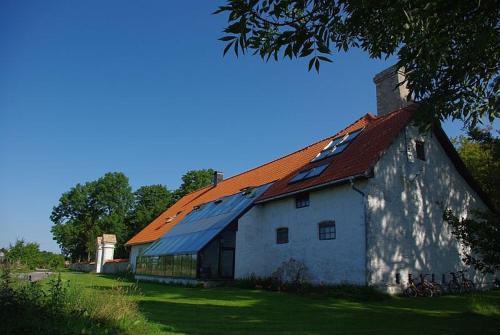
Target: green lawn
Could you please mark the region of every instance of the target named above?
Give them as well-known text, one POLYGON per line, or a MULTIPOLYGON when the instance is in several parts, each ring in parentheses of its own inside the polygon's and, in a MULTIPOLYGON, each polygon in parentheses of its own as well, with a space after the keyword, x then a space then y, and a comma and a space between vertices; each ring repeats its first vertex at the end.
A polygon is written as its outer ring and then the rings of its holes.
MULTIPOLYGON (((385 334, 500 334, 500 291, 463 296, 447 296, 439 298, 422 298, 410 299, 397 297, 375 302, 364 302, 317 296, 301 296, 294 294, 222 287, 209 289, 176 287, 150 283, 139 283, 141 293, 130 297, 139 303, 140 310, 152 325, 152 329, 161 334, 385 334)), ((117 281, 114 277, 79 273, 63 273, 63 278, 80 283, 92 290, 106 290, 115 285, 133 285, 129 282, 117 281)))

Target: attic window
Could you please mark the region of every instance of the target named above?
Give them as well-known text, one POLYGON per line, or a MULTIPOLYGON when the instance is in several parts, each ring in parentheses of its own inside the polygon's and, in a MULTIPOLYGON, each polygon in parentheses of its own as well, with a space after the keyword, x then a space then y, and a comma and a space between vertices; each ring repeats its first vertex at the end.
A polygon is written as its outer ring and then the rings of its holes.
POLYGON ((167 217, 165 222, 168 223, 172 222, 173 220, 173 218, 171 217, 167 217))
POLYGON ((424 161, 426 160, 425 153, 425 149, 424 142, 422 141, 416 141, 415 145, 417 158, 420 160, 424 161))
POLYGON ((326 163, 300 172, 293 177, 289 182, 289 184, 294 183, 320 175, 327 167, 329 163, 326 163))
POLYGON ((222 199, 218 199, 214 201, 214 204, 220 204, 222 201, 222 199))
POLYGON ((344 151, 351 142, 362 132, 364 128, 359 129, 354 131, 346 134, 331 141, 312 161, 316 161, 335 155, 339 154, 344 151))

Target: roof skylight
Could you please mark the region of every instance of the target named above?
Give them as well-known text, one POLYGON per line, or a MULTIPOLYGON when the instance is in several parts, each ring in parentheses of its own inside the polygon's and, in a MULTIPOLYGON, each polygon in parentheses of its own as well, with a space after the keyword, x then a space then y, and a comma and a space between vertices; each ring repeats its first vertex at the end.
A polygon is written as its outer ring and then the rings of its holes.
POLYGON ((315 177, 319 175, 327 168, 328 164, 329 163, 326 163, 300 172, 293 177, 289 182, 289 184, 297 182, 314 177, 315 177))
POLYGON ((320 160, 334 155, 339 154, 344 151, 351 142, 362 132, 364 128, 359 128, 361 129, 356 130, 341 137, 339 137, 331 141, 312 161, 312 162, 320 160))

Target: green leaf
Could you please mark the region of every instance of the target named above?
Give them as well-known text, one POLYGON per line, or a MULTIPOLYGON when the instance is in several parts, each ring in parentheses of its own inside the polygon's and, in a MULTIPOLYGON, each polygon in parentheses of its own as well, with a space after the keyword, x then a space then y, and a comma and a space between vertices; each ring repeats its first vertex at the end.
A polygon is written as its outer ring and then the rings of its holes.
POLYGON ((228 41, 238 38, 235 36, 225 36, 220 38, 217 40, 224 41, 228 41))
POLYGON ((326 57, 322 56, 318 56, 318 59, 323 60, 321 61, 332 62, 332 60, 326 57))
POLYGON ((233 40, 232 42, 228 43, 224 49, 223 54, 224 57, 228 51, 231 47, 234 42, 233 40))
POLYGON ((308 66, 308 71, 310 71, 312 67, 313 66, 316 59, 316 57, 314 57, 310 59, 308 66))

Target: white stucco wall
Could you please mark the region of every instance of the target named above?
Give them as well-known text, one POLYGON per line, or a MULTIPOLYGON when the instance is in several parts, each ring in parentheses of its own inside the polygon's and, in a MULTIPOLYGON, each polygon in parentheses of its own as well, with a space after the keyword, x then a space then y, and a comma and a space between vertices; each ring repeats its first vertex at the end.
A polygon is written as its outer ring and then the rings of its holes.
POLYGON ((255 206, 239 220, 236 244, 235 278, 244 278, 254 274, 258 276, 269 276, 285 261, 291 258, 302 261, 307 265, 314 282, 334 283, 349 282, 361 284, 365 284, 365 237, 363 201, 361 195, 357 193, 348 185, 326 189, 310 193, 310 207, 296 209, 293 197, 255 206), (318 223, 324 220, 336 220, 336 239, 330 240, 319 240, 318 233, 318 223), (283 244, 276 244, 276 228, 287 227, 289 231, 289 243, 283 244))
POLYGON ((368 208, 367 215, 368 229, 368 280, 370 284, 381 285, 389 289, 394 288, 396 273, 401 273, 403 283, 407 283, 407 274, 411 273, 416 277, 421 273, 435 273, 437 281, 441 281, 442 275, 465 267, 460 260, 459 247, 448 226, 442 219, 444 208, 452 208, 459 216, 466 216, 470 208, 485 208, 484 204, 457 171, 433 133, 422 135, 413 127, 407 127, 406 131, 401 133, 376 165, 374 171, 374 178, 370 179, 366 189, 368 208), (426 162, 416 158, 415 140, 425 140, 426 162))
POLYGON ((141 255, 144 250, 152 244, 153 243, 147 243, 145 244, 133 245, 131 248, 129 260, 131 269, 132 272, 135 273, 136 265, 136 258, 140 255, 141 255))

